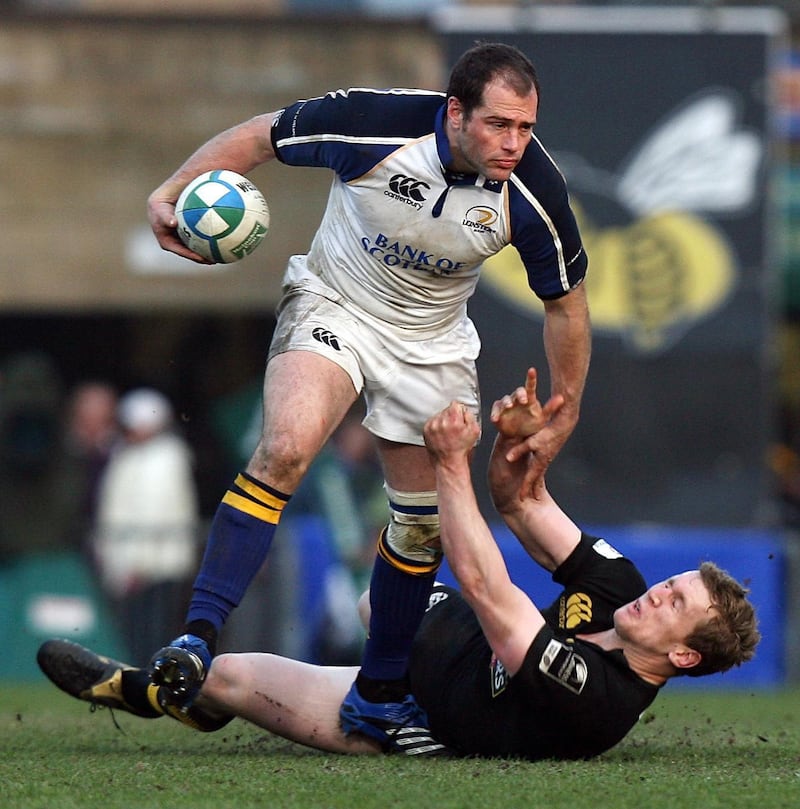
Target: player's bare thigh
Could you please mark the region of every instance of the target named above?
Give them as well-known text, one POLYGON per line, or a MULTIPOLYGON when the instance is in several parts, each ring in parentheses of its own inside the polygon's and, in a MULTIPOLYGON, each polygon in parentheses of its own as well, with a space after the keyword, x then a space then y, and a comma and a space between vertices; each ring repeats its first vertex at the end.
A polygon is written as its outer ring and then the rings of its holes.
POLYGON ((434 473, 427 450, 424 446, 420 446, 397 443, 378 438, 376 444, 385 479, 389 486, 397 491, 406 492, 418 492, 431 491, 435 489, 435 478, 434 473))
POLYGON ((358 735, 345 736, 340 727, 339 708, 358 671, 356 667, 322 667, 270 654, 248 653, 222 655, 215 658, 202 691, 202 699, 211 701, 209 707, 228 713, 232 713, 284 738, 315 748, 332 752, 367 754, 380 753, 378 744, 358 735))
POLYGON ((311 462, 329 438, 357 397, 351 378, 342 368, 319 354, 308 351, 291 350, 274 356, 267 365, 264 383, 264 428, 257 448, 247 468, 250 474, 288 494, 295 490, 311 462))

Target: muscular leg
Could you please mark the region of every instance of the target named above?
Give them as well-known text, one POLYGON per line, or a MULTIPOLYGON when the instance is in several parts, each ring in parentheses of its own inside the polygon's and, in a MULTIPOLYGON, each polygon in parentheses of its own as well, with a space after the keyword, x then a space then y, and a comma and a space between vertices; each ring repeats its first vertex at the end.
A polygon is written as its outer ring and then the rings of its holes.
POLYGON ((425 447, 394 444, 380 439, 379 449, 387 483, 393 515, 391 524, 381 537, 370 583, 370 615, 368 635, 357 685, 360 695, 371 702, 400 700, 408 688, 406 680, 408 661, 412 641, 426 608, 441 556, 428 550, 434 545, 438 551, 438 521, 433 473, 425 447))
POLYGON ((392 488, 398 491, 426 491, 435 489, 435 475, 430 462, 427 449, 423 446, 418 446, 394 443, 383 439, 378 439, 377 445, 386 481, 392 488))
POLYGON ((269 486, 289 494, 295 491, 310 464, 330 437, 358 396, 349 375, 341 368, 321 355, 306 351, 290 351, 274 357, 267 366, 264 384, 264 425, 260 441, 247 467, 247 472, 269 486))
POLYGON ((204 560, 195 584, 194 594, 187 618, 187 624, 197 621, 208 621, 218 631, 233 608, 237 605, 266 556, 284 507, 299 484, 308 467, 356 398, 356 394, 349 376, 338 366, 317 354, 301 351, 292 351, 275 356, 267 366, 264 385, 264 424, 261 438, 246 471, 226 494, 215 515, 204 560))
POLYGON ((359 735, 345 736, 339 724, 339 707, 357 672, 354 667, 321 667, 270 654, 248 653, 223 655, 215 659, 197 704, 219 712, 234 714, 284 738, 321 750, 340 753, 375 754, 380 752, 380 744, 359 735))

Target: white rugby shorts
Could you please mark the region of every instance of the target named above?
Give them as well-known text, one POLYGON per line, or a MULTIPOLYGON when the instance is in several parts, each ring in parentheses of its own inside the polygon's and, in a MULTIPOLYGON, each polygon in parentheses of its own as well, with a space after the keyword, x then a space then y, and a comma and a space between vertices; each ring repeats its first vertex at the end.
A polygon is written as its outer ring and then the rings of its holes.
POLYGON ((420 340, 408 340, 401 329, 386 326, 343 302, 336 292, 318 283, 311 284, 301 283, 286 290, 278 310, 278 320, 269 351, 269 358, 281 353, 297 350, 312 351, 329 359, 348 373, 356 390, 364 393, 366 408, 365 426, 372 434, 394 442, 424 446, 423 427, 428 419, 456 399, 468 406, 480 421, 480 399, 475 362, 480 350, 480 341, 473 323, 467 316, 441 334, 420 340))

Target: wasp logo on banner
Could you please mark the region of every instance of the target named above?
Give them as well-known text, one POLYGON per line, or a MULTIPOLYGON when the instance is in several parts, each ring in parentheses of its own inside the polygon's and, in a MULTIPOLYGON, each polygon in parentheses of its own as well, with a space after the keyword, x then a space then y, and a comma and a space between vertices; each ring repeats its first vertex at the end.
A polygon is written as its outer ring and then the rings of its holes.
MULTIPOLYGON (((591 166, 581 157, 559 154, 559 162, 566 175, 591 267, 586 282, 595 331, 621 334, 637 353, 655 353, 671 347, 693 326, 725 304, 737 282, 737 256, 714 218, 732 218, 747 211, 757 199, 759 170, 765 150, 760 136, 739 126, 736 98, 730 93, 715 90, 693 97, 650 132, 622 169, 616 175, 591 166), (599 208, 616 212, 614 225, 597 224, 599 208)), ((485 263, 484 279, 490 287, 514 303, 541 317, 542 307, 529 290, 516 250, 509 247, 485 263)))

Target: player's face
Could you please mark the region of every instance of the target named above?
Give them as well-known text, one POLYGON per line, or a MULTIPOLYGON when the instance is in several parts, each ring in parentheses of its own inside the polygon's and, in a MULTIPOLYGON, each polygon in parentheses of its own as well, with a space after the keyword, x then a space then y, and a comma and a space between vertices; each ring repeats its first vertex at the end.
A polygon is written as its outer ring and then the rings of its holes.
POLYGON ((677 575, 650 587, 641 597, 617 610, 614 617, 617 633, 624 639, 647 651, 659 654, 667 654, 682 644, 698 624, 713 617, 713 609, 708 591, 698 571, 694 570, 677 575))
POLYGON ((478 173, 492 180, 506 181, 518 163, 530 141, 537 114, 538 96, 534 88, 528 95, 520 96, 501 79, 490 83, 485 87, 481 104, 467 117, 459 100, 453 97, 449 97, 447 111, 448 135, 453 158, 451 169, 465 173, 478 173))

